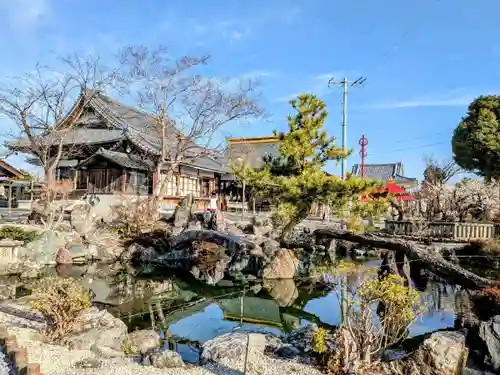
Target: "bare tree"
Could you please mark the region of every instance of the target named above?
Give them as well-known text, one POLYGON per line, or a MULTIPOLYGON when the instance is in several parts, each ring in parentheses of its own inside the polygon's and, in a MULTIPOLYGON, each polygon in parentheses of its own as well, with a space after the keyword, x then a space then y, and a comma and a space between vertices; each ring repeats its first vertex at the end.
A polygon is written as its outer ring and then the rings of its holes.
POLYGON ((154 121, 150 121, 144 136, 151 144, 151 139, 158 139, 158 151, 148 156, 154 161, 158 180, 154 190, 153 200, 156 206, 166 194, 168 186, 172 180, 174 171, 183 163, 194 163, 202 158, 211 158, 215 161, 221 155, 226 143, 222 140, 218 141, 217 137, 226 125, 263 116, 264 112, 259 105, 257 91, 258 83, 252 80, 224 80, 206 77, 196 73, 197 69, 207 64, 210 56, 184 57, 174 60, 169 57, 165 48, 149 49, 143 46, 128 46, 121 51, 120 60, 129 94, 137 101, 142 109, 153 114, 154 121))
POLYGON ((60 59, 61 66, 58 70, 37 63, 34 71, 8 80, 0 87, 0 112, 14 123, 18 131, 13 130, 11 135, 14 139, 6 146, 10 149, 33 155, 39 162, 44 171, 45 182, 49 182, 54 179, 57 166, 62 157, 69 157, 75 148, 71 148, 72 143, 78 143, 77 139, 71 139, 71 134, 80 113, 96 91, 100 90, 114 82, 118 72, 106 69, 98 57, 74 54, 60 59))
POLYGON ((453 159, 442 161, 441 162, 434 158, 430 156, 424 156, 424 162, 426 167, 424 171, 424 181, 431 184, 436 185, 442 185, 447 183, 454 177, 462 171, 460 167, 456 163, 453 159))

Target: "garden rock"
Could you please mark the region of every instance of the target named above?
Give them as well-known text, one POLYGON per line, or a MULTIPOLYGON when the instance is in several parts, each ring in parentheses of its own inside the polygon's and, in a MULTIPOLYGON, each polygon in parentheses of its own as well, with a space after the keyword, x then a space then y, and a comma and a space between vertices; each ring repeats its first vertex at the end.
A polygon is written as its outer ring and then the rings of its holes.
POLYGON ((301 355, 301 351, 297 348, 294 347, 290 345, 284 345, 276 350, 275 353, 278 356, 285 359, 293 359, 301 355))
POLYGON ((161 369, 172 368, 177 368, 184 367, 185 364, 181 357, 177 352, 169 350, 164 350, 157 352, 153 353, 148 356, 149 363, 154 367, 161 369))
POLYGON ((276 348, 281 347, 282 343, 278 338, 271 335, 267 335, 259 333, 232 332, 215 337, 215 338, 204 343, 202 347, 202 352, 201 359, 202 363, 213 362, 223 362, 229 359, 233 361, 236 359, 242 360, 247 350, 247 344, 250 349, 255 349, 263 353, 267 347, 276 348))
POLYGON ((56 255, 59 248, 63 248, 65 246, 64 239, 58 236, 57 232, 51 231, 45 231, 35 240, 27 244, 26 247, 28 249, 27 254, 30 254, 30 257, 39 264, 46 265, 51 265, 55 263, 56 255))
POLYGON ((275 255, 280 249, 280 245, 279 242, 273 239, 266 239, 262 244, 261 246, 265 255, 268 259, 272 259, 275 255))
POLYGON ((237 224, 227 222, 227 219, 226 222, 226 232, 232 235, 237 236, 242 236, 244 235, 243 230, 236 225, 237 224))
POLYGON ((84 263, 88 260, 92 258, 92 257, 89 253, 88 248, 84 245, 80 243, 69 243, 66 247, 66 248, 70 254, 71 258, 72 256, 73 263, 84 263))
POLYGON ((480 323, 479 330, 479 335, 485 344, 489 355, 490 363, 494 371, 500 371, 500 315, 496 315, 488 321, 480 323))
POLYGON ((160 346, 160 336, 156 331, 152 330, 139 330, 129 334, 129 341, 131 348, 132 352, 144 354, 151 350, 160 346))
POLYGON ((466 346, 466 338, 463 333, 456 331, 443 331, 434 333, 421 344, 415 353, 409 359, 416 359, 418 364, 421 360, 427 366, 433 369, 433 374, 440 375, 452 375, 461 374, 464 367, 467 361, 468 355, 468 349, 466 346))
POLYGON ((295 255, 293 251, 286 249, 280 249, 272 260, 264 269, 262 275, 264 279, 292 279, 296 274, 299 264, 299 259, 295 255))
MULTIPOLYGON (((315 325, 309 325, 284 335, 283 342, 295 348, 300 351, 304 355, 309 355, 313 350, 313 335, 319 328, 315 325)), ((334 348, 334 339, 333 332, 327 330, 326 337, 327 347, 334 348)))
POLYGON ((61 248, 57 251, 55 260, 56 264, 64 264, 68 265, 73 263, 73 260, 71 254, 69 250, 65 248, 61 248))
POLYGON ((124 356, 124 344, 127 334, 127 326, 120 320, 114 317, 105 310, 101 311, 94 307, 86 310, 79 316, 81 323, 77 332, 67 337, 65 341, 70 348, 75 349, 90 350, 99 355, 105 357, 119 357, 124 356))
POLYGON ((175 229, 183 229, 187 227, 191 218, 192 213, 192 209, 194 198, 192 194, 189 194, 183 198, 176 207, 173 216, 173 225, 175 229))
POLYGON ((243 232, 246 234, 252 234, 258 237, 263 237, 269 235, 273 229, 273 227, 269 225, 265 225, 261 226, 254 224, 247 224, 244 229, 243 232))
POLYGON ((288 234, 284 237, 283 242, 286 248, 292 249, 297 248, 309 249, 313 248, 316 243, 316 236, 311 233, 305 233, 303 229, 297 228, 294 231, 288 234))

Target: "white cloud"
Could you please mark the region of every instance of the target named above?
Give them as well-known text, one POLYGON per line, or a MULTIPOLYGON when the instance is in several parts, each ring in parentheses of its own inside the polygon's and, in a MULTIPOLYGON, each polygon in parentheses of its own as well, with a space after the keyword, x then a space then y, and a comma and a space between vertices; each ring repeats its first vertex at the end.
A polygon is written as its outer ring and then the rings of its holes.
POLYGON ((40 21, 40 19, 47 15, 50 7, 49 0, 0 0, 0 11, 7 19, 12 26, 18 29, 34 25, 40 21))
POLYGON ((364 107, 370 108, 381 109, 415 108, 424 107, 446 107, 467 106, 476 98, 480 95, 484 95, 488 92, 483 92, 479 93, 478 91, 470 92, 466 92, 462 89, 458 89, 441 95, 429 95, 417 97, 413 99, 389 101, 372 104, 364 107))
POLYGON ((257 78, 270 77, 275 75, 275 73, 271 71, 263 70, 254 70, 241 74, 240 76, 243 78, 248 78, 252 79, 257 78))
POLYGON ((346 73, 342 71, 331 71, 333 72, 322 73, 311 75, 301 86, 305 88, 301 90, 300 89, 296 90, 296 91, 277 98, 273 100, 273 102, 286 103, 295 98, 299 95, 305 93, 312 93, 320 97, 325 96, 334 91, 334 87, 329 86, 328 81, 333 78, 336 79, 342 79, 346 73))

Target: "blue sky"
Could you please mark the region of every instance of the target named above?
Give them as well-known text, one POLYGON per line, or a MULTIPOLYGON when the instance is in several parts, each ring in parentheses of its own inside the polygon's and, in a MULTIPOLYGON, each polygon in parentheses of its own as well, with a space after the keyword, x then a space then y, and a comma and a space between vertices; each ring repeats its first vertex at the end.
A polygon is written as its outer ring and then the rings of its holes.
MULTIPOLYGON (((233 136, 269 135, 272 129, 286 130, 285 116, 289 113, 288 99, 300 92, 314 92, 327 102, 330 114, 326 126, 330 134, 341 137, 341 91, 339 87, 328 87, 328 79, 368 77, 365 86, 350 89, 348 115, 348 145, 354 148, 354 154, 349 160, 349 166, 359 161, 357 140, 364 134, 369 140, 367 162, 376 163, 403 161, 408 176, 421 178, 424 154, 446 160, 451 154, 450 140, 452 131, 466 111, 468 103, 479 94, 495 93, 499 90, 500 26, 497 21, 500 5, 499 0, 422 0, 416 1, 374 0, 341 1, 329 0, 299 1, 183 0, 105 0, 0 0, 0 45, 2 53, 0 64, 1 78, 32 70, 37 61, 50 62, 54 56, 78 51, 97 52, 106 56, 124 44, 139 43, 148 45, 165 44, 174 55, 209 53, 213 56, 207 71, 210 75, 230 77, 253 76, 262 82, 263 104, 272 115, 268 122, 253 123, 251 127, 234 126, 230 131, 233 136)), ((11 161, 22 167, 22 159, 14 157, 11 161)))

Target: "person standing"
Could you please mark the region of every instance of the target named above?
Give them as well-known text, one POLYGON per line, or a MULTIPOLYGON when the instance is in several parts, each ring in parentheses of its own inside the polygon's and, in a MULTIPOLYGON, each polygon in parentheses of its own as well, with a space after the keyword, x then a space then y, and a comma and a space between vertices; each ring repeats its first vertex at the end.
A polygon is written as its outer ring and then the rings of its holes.
POLYGON ((218 209, 218 200, 217 196, 215 192, 212 192, 209 202, 208 209, 209 212, 216 213, 218 209))

